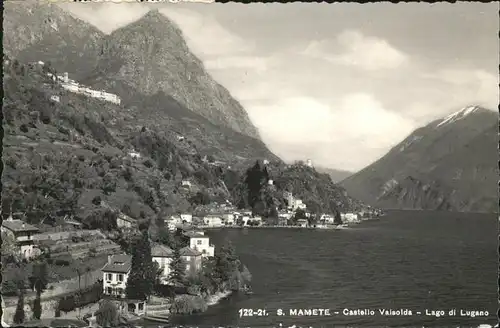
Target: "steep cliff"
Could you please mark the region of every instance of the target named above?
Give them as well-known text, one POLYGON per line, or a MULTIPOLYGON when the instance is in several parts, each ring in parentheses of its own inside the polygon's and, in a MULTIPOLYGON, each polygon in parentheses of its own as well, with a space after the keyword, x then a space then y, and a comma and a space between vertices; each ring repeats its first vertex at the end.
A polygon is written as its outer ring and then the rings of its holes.
POLYGON ((162 92, 174 99, 186 108, 204 117, 213 124, 226 127, 255 139, 259 139, 258 131, 252 123, 243 107, 230 94, 226 89, 215 81, 205 70, 201 61, 190 52, 183 38, 182 32, 167 18, 156 11, 149 12, 142 18, 114 32, 110 35, 106 35, 94 27, 72 16, 54 4, 31 2, 8 2, 5 7, 4 22, 4 52, 9 56, 23 62, 35 62, 40 60, 49 63, 58 72, 68 72, 71 78, 94 87, 109 89, 124 97, 124 91, 150 96, 162 92), (124 85, 128 87, 124 90, 116 85, 124 85))

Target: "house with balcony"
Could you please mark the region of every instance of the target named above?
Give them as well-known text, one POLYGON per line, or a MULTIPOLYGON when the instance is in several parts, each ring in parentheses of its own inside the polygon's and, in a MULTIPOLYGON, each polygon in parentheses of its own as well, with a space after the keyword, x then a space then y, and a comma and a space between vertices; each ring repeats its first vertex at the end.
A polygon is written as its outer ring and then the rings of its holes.
POLYGON ((117 255, 108 255, 108 261, 101 270, 103 275, 103 294, 109 296, 120 298, 125 298, 126 294, 125 293, 127 280, 130 273, 131 268, 132 258, 130 255, 122 254, 117 255))
POLYGON ((184 236, 189 239, 189 248, 200 252, 203 257, 214 257, 215 249, 214 245, 210 244, 210 240, 208 236, 207 236, 202 233, 195 231, 189 231, 184 233, 184 236))
POLYGON ((2 222, 1 231, 12 236, 15 241, 15 243, 18 248, 21 255, 26 259, 30 259, 35 255, 34 248, 34 244, 33 235, 39 232, 38 228, 32 225, 28 224, 21 220, 13 219, 11 215, 10 217, 2 222))

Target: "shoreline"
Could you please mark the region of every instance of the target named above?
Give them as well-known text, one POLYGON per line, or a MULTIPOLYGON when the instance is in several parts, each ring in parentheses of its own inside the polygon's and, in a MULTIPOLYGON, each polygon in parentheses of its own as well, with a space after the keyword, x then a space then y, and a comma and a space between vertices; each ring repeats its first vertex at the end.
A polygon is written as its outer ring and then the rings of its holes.
POLYGON ((328 227, 311 227, 309 226, 305 227, 301 226, 281 225, 271 225, 249 226, 228 225, 220 226, 216 226, 198 225, 193 227, 197 229, 206 229, 210 230, 223 229, 298 229, 321 230, 343 230, 337 226, 345 225, 343 227, 348 228, 352 226, 360 224, 366 221, 373 221, 380 220, 380 218, 368 218, 366 219, 362 219, 356 222, 347 222, 340 225, 336 225, 328 227))

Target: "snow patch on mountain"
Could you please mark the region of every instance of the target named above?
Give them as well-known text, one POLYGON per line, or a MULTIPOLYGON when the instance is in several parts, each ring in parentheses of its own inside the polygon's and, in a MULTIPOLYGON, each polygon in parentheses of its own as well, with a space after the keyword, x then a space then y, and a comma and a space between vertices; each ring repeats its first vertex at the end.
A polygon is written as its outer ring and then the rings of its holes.
POLYGON ((438 127, 442 126, 446 124, 452 123, 463 118, 476 111, 480 108, 476 106, 468 106, 456 112, 449 115, 442 120, 436 127, 438 127))
POLYGON ((416 142, 417 142, 423 138, 422 136, 413 136, 410 140, 406 141, 400 148, 400 152, 402 152, 403 151, 416 142))

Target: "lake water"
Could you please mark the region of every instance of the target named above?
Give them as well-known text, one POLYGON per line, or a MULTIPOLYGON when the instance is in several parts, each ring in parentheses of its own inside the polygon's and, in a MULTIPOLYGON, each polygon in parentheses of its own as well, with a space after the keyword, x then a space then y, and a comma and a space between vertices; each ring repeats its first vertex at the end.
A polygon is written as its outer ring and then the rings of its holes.
POLYGON ((289 229, 220 230, 209 232, 217 246, 226 238, 231 239, 241 260, 247 265, 253 276, 253 295, 234 295, 209 308, 207 312, 197 315, 173 318, 173 323, 201 327, 228 326, 251 327, 275 327, 282 323, 284 327, 292 325, 319 327, 330 327, 335 325, 376 326, 475 326, 482 324, 496 324, 497 299, 498 241, 498 222, 495 215, 406 211, 393 211, 380 220, 365 222, 348 230, 328 231, 289 229), (330 309, 330 316, 278 316, 277 312, 280 308, 286 313, 291 309, 304 309, 309 308, 330 309), (268 316, 240 317, 238 310, 243 309, 266 309, 268 316), (384 316, 379 313, 379 309, 395 310, 406 309, 413 311, 411 316, 384 316), (459 315, 461 311, 489 311, 489 316, 473 318, 459 315), (344 309, 358 310, 374 310, 375 314, 364 316, 343 314, 344 309), (445 311, 445 315, 441 317, 426 315, 426 311, 445 311), (454 316, 449 313, 453 308, 458 312, 454 316))

